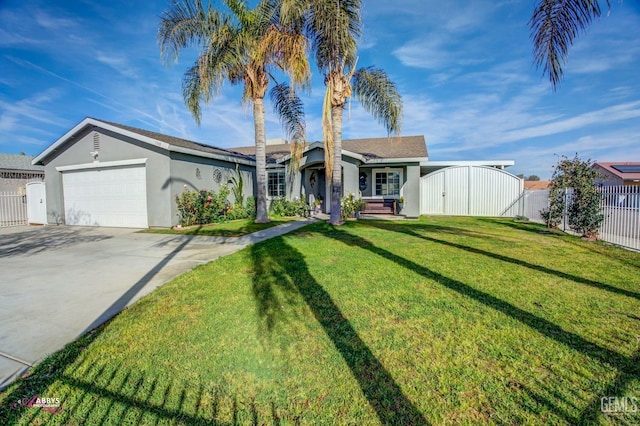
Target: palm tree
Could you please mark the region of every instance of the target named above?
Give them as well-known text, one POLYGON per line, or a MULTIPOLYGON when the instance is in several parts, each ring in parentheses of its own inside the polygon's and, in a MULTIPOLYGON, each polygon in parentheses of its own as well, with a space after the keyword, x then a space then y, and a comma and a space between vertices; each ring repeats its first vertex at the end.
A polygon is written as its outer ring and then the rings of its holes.
MULTIPOLYGON (((300 32, 280 25, 278 0, 263 0, 253 9, 249 9, 243 0, 223 0, 228 10, 220 11, 209 4, 205 7, 202 0, 174 0, 169 9, 163 13, 158 33, 161 55, 166 61, 172 59, 177 61, 181 50, 188 47, 199 47, 201 51, 195 63, 184 73, 182 86, 185 103, 199 125, 201 118, 201 102, 207 103, 219 93, 224 82, 243 85, 243 100, 251 103, 253 107, 256 152, 257 206, 256 222, 268 222, 266 202, 266 145, 264 99, 270 78, 274 80, 271 71, 275 68, 287 73, 294 87, 306 86, 311 76, 307 58, 307 41, 300 32)), ((271 99, 289 137, 295 139, 304 138, 304 117, 301 103, 286 83, 279 83, 271 90, 271 99)))
POLYGON ((331 207, 330 224, 341 224, 342 160, 342 115, 347 99, 354 95, 361 103, 387 130, 388 134, 400 132, 402 111, 402 101, 396 86, 383 70, 371 67, 357 69, 357 41, 361 33, 361 0, 282 0, 282 16, 288 19, 303 19, 305 34, 309 37, 319 70, 324 76, 326 88, 322 115, 323 135, 325 147, 325 167, 327 175, 331 175, 331 207))
MULTIPOLYGON (((566 62, 569 48, 580 33, 585 32, 592 22, 601 15, 600 0, 538 0, 532 17, 530 21, 531 35, 534 45, 534 62, 538 68, 543 67, 543 74, 547 74, 555 92, 563 76, 563 66, 566 62)), ((606 5, 610 7, 610 0, 606 0, 606 5)))

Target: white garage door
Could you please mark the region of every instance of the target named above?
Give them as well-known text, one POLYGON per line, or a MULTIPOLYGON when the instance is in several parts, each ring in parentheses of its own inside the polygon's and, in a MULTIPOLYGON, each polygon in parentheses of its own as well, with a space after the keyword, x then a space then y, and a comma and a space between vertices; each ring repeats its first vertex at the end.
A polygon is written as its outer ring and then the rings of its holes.
POLYGON ((100 169, 66 171, 62 174, 65 212, 65 222, 69 225, 144 228, 148 227, 146 187, 146 168, 142 166, 118 167, 100 169))

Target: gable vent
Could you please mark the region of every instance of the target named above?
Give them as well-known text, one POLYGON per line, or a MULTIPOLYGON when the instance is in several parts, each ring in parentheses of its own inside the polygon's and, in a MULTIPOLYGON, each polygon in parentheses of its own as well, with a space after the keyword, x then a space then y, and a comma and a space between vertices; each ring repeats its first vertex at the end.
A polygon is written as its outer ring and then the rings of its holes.
POLYGON ((93 147, 94 151, 98 151, 100 148, 100 135, 98 132, 94 132, 93 137, 93 147))

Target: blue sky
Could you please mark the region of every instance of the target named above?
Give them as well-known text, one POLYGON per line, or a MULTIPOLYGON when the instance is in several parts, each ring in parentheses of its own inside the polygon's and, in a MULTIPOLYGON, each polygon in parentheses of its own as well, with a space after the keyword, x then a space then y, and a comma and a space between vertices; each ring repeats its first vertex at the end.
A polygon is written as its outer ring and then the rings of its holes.
MULTIPOLYGON (((431 160, 468 160, 511 159, 517 162, 510 172, 550 177, 557 154, 607 161, 640 161, 640 5, 638 0, 614 1, 609 14, 605 13, 571 49, 564 80, 556 93, 532 63, 528 24, 534 4, 534 0, 437 0, 364 0, 364 34, 360 42, 359 67, 372 65, 385 69, 400 88, 405 108, 402 135, 425 135, 431 160)), ((73 1, 1 0, 0 11, 0 152, 36 155, 88 115, 223 147, 253 145, 253 127, 250 107, 240 102, 241 89, 227 85, 219 96, 205 109, 200 127, 183 105, 180 77, 196 56, 194 51, 185 52, 178 62, 167 66, 161 61, 156 36, 160 15, 167 6, 165 1, 73 1)), ((345 113, 344 138, 385 137, 385 130, 354 101, 345 113)), ((324 91, 322 78, 315 74, 311 92, 304 96, 308 140, 321 140, 320 108, 324 91)), ((280 125, 267 105, 267 137, 284 137, 280 125)))

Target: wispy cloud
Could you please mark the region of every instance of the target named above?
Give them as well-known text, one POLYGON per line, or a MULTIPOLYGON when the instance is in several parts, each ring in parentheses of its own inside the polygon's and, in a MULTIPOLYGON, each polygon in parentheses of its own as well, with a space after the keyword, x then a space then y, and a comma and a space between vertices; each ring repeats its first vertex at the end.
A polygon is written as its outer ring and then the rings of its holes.
POLYGON ((59 31, 63 30, 67 33, 71 29, 77 27, 77 18, 74 19, 66 17, 59 16, 55 16, 41 9, 36 11, 34 16, 35 20, 40 26, 49 30, 59 31))
POLYGON ((57 90, 51 89, 26 99, 20 100, 16 102, 8 102, 0 99, 0 119, 4 120, 4 125, 7 126, 12 123, 15 124, 18 118, 26 118, 38 122, 56 126, 60 126, 60 121, 56 115, 52 113, 49 109, 57 97, 57 90))
POLYGON ((128 78, 132 79, 136 79, 140 77, 139 73, 135 67, 131 65, 127 57, 123 55, 119 54, 112 54, 101 51, 96 51, 95 56, 96 60, 108 66, 119 73, 128 78))

